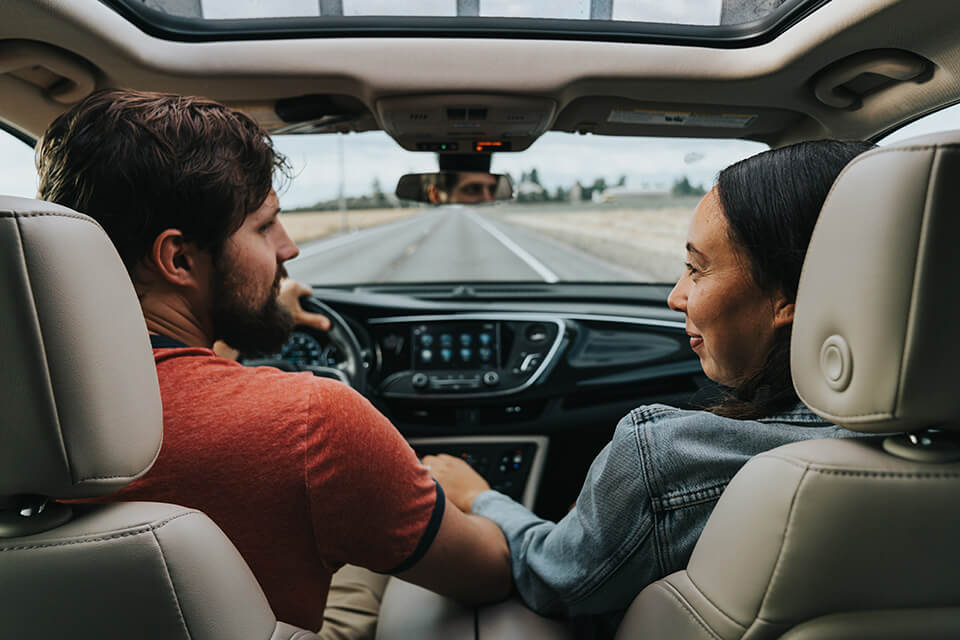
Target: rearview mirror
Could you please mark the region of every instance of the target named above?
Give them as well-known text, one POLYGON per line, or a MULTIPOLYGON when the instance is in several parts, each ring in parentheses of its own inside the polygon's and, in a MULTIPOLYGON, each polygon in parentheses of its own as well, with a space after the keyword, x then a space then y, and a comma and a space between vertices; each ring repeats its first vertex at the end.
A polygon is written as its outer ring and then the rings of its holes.
POLYGON ((399 199, 436 204, 478 204, 511 199, 513 195, 513 187, 508 176, 483 172, 448 172, 409 174, 400 177, 395 193, 399 199))

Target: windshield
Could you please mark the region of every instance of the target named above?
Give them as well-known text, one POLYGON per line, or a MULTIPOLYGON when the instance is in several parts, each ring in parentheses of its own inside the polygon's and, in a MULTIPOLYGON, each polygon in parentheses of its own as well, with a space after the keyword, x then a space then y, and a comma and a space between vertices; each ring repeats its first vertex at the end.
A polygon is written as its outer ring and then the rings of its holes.
POLYGON ((548 133, 525 152, 493 154, 491 171, 509 176, 516 192, 513 200, 484 204, 439 206, 397 200, 393 192, 402 174, 438 171, 436 154, 407 152, 381 131, 347 135, 275 135, 275 144, 290 162, 294 177, 279 189, 283 224, 301 248, 301 256, 287 264, 290 275, 313 285, 454 282, 617 282, 666 283, 675 281, 682 271, 686 231, 695 206, 723 167, 767 148, 761 143, 736 140, 672 138, 637 138, 548 133))

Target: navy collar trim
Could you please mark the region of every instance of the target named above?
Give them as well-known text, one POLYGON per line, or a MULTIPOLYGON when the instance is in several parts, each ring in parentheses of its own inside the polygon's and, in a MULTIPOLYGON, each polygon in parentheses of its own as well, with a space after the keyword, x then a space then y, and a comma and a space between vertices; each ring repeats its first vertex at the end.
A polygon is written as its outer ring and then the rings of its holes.
POLYGON ((189 345, 177 340, 161 335, 151 334, 150 337, 151 344, 153 349, 164 348, 189 348, 189 345))

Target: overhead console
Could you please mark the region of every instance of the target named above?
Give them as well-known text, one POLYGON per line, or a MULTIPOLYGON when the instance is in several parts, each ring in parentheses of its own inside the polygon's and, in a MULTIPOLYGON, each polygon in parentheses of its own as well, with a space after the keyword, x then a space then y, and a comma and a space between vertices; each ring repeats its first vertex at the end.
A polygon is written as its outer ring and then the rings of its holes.
POLYGON ((564 320, 508 314, 467 315, 458 314, 447 316, 413 316, 375 319, 370 321, 384 376, 377 392, 384 397, 403 398, 426 398, 487 397, 509 395, 529 387, 551 367, 564 339, 564 320))
POLYGON ((541 98, 479 94, 462 94, 403 96, 383 98, 376 102, 376 110, 383 129, 404 148, 411 151, 425 151, 443 154, 470 153, 482 153, 525 150, 550 127, 558 108, 554 100, 541 98))

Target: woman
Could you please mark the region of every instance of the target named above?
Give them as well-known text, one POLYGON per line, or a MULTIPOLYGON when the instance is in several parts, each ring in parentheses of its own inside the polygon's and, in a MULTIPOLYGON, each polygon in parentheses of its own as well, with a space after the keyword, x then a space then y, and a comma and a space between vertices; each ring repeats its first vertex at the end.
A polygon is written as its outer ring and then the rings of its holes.
POLYGON ((755 454, 798 440, 857 435, 821 420, 800 403, 793 389, 789 365, 790 334, 801 267, 817 216, 835 178, 849 161, 872 146, 868 144, 817 140, 765 152, 728 167, 720 173, 717 184, 699 203, 688 230, 686 271, 667 298, 670 308, 685 314, 687 334, 707 376, 729 389, 726 400, 707 411, 682 410, 662 405, 641 406, 622 419, 609 443, 593 462, 575 506, 559 523, 547 522, 504 495, 494 492, 465 462, 449 456, 423 458, 450 499, 464 510, 496 521, 509 542, 515 583, 524 601, 537 612, 572 616, 612 613, 616 619, 646 585, 684 567, 716 501, 735 473, 755 454))

